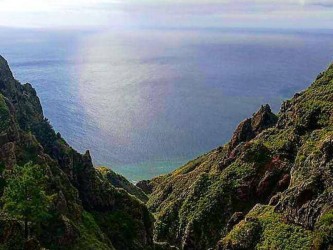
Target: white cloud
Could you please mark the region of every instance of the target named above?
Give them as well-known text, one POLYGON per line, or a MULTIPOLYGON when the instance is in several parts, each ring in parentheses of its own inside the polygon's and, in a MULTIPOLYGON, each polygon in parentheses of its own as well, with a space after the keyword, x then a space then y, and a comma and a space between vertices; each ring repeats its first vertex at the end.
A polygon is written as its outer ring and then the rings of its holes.
POLYGON ((85 27, 89 26, 104 27, 117 26, 121 27, 146 26, 214 26, 234 25, 241 26, 243 21, 244 26, 279 26, 288 26, 288 22, 295 26, 295 21, 301 22, 297 25, 308 27, 328 28, 333 26, 333 0, 69 0, 0 0, 0 25, 5 26, 34 27, 85 27), (310 19, 315 19, 316 23, 310 19))
POLYGON ((184 4, 196 4, 200 5, 205 4, 222 4, 229 5, 246 4, 269 5, 273 4, 282 6, 285 5, 333 5, 333 0, 69 0, 30 0, 32 1, 24 0, 0 0, 0 7, 1 11, 18 11, 22 12, 33 11, 50 11, 61 10, 69 8, 87 8, 100 5, 109 4, 116 4, 120 5, 124 4, 147 5, 154 5, 177 4, 179 5, 184 4))
POLYGON ((71 1, 65 0, 30 0, 32 1, 24 0, 0 0, 0 8, 2 12, 7 11, 29 12, 30 11, 36 12, 41 11, 57 11, 75 7, 76 8, 87 8, 103 3, 114 3, 119 1, 97 0, 69 0, 71 1))

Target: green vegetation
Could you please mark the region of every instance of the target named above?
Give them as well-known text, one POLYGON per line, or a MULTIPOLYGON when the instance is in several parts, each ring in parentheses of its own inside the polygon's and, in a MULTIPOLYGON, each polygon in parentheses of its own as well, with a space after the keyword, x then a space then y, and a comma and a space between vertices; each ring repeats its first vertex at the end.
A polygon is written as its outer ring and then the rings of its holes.
POLYGON ((104 226, 104 230, 107 230, 109 227, 109 232, 105 232, 112 235, 109 236, 111 238, 118 241, 123 244, 126 245, 126 241, 132 241, 136 236, 137 238, 135 227, 135 223, 131 217, 125 212, 121 211, 116 211, 113 213, 107 213, 109 214, 101 213, 95 213, 94 215, 98 222, 99 221, 104 226))
POLYGON ((253 210, 249 212, 245 219, 236 226, 234 228, 222 241, 222 245, 227 246, 232 246, 238 249, 247 249, 251 248, 256 249, 266 249, 289 250, 299 249, 302 250, 311 249, 314 236, 313 232, 304 229, 300 226, 285 223, 282 215, 274 212, 274 208, 270 206, 261 206, 257 205, 253 210))
POLYGON ((102 174, 103 177, 111 183, 114 187, 123 189, 124 190, 130 194, 135 196, 137 198, 143 202, 146 202, 148 199, 147 195, 140 189, 133 184, 129 182, 126 178, 112 171, 108 168, 104 167, 99 167, 97 168, 96 168, 98 172, 102 174))
POLYGON ((247 218, 251 218, 251 216, 258 218, 259 222, 262 227, 262 237, 259 242, 257 246, 258 249, 283 249, 287 250, 300 249, 309 249, 311 248, 314 235, 310 230, 306 230, 300 226, 295 225, 291 223, 285 223, 282 215, 274 212, 272 207, 267 206, 263 208, 263 211, 255 211, 248 214, 247 218))
POLYGON ((4 98, 2 94, 0 94, 0 133, 4 131, 9 127, 10 123, 10 113, 8 108, 5 102, 4 98))
POLYGON ((91 214, 85 211, 82 214, 82 221, 83 222, 78 225, 78 229, 80 233, 80 237, 77 241, 75 245, 72 246, 72 249, 77 250, 75 249, 79 250, 86 249, 93 250, 97 249, 104 250, 114 249, 111 243, 107 238, 100 228, 91 214))
POLYGON ((41 166, 29 163, 23 166, 17 166, 11 171, 6 172, 8 176, 6 180, 7 184, 2 197, 3 207, 3 211, 11 217, 20 221, 23 221, 24 225, 25 238, 29 240, 30 234, 30 227, 34 226, 38 226, 45 220, 50 217, 49 208, 53 197, 46 194, 46 183, 47 179, 46 174, 46 169, 41 166))
POLYGON ((314 241, 314 246, 317 248, 329 248, 333 243, 333 209, 330 209, 324 213, 320 218, 316 224, 316 237, 314 241))

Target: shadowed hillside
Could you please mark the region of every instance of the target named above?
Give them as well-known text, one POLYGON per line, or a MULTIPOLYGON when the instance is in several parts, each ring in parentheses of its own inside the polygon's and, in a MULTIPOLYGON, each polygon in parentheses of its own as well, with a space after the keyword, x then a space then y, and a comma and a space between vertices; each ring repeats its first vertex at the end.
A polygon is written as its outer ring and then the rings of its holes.
MULTIPOLYGON (((5 183, 16 177, 12 174, 16 168, 25 168, 29 162, 36 165, 46 173, 45 183, 39 183, 46 189, 37 191, 46 193, 50 200, 50 204, 47 208, 47 216, 40 222, 34 221, 28 222, 30 238, 24 240, 23 228, 19 219, 10 217, 6 213, 2 213, 0 219, 0 246, 4 249, 38 249, 42 247, 50 249, 154 249, 153 237, 152 233, 153 219, 145 206, 139 199, 145 200, 145 195, 121 176, 117 175, 110 170, 106 171, 96 170, 93 166, 88 150, 83 156, 71 148, 61 136, 55 132, 43 114, 41 105, 35 91, 30 84, 22 85, 14 79, 6 61, 0 56, 0 157, 1 183, 0 193, 11 194, 11 191, 5 183), (138 199, 128 193, 138 195, 138 199)), ((31 204, 26 208, 33 211, 39 204, 31 204)), ((17 208, 20 204, 13 204, 2 204, 3 207, 11 205, 17 208)))

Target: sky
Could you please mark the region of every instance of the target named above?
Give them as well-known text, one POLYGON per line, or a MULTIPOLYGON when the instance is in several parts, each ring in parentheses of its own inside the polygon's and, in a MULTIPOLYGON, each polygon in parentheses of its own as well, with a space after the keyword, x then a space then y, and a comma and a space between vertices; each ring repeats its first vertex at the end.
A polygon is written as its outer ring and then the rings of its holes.
POLYGON ((101 29, 118 28, 218 28, 228 27, 273 28, 329 29, 333 28, 333 0, 69 0, 0 0, 0 26, 12 27, 73 29, 82 28, 97 28, 101 29))

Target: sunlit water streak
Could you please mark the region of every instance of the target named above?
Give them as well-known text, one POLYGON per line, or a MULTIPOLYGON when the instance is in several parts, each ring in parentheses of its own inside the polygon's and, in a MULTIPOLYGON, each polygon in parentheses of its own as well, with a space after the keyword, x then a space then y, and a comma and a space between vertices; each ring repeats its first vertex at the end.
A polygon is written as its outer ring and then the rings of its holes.
POLYGON ((72 33, 48 31, 42 32, 15 30, 7 30, 0 35, 1 53, 8 59, 17 78, 24 82, 31 82, 38 92, 46 115, 57 130, 78 150, 90 149, 96 165, 107 165, 134 181, 145 179, 168 172, 200 154, 225 143, 238 123, 256 111, 262 103, 270 103, 274 110, 278 111, 281 101, 309 85, 319 71, 323 70, 333 58, 333 34, 303 34, 263 32, 238 32, 218 30, 150 30, 95 32, 76 32, 72 33))

